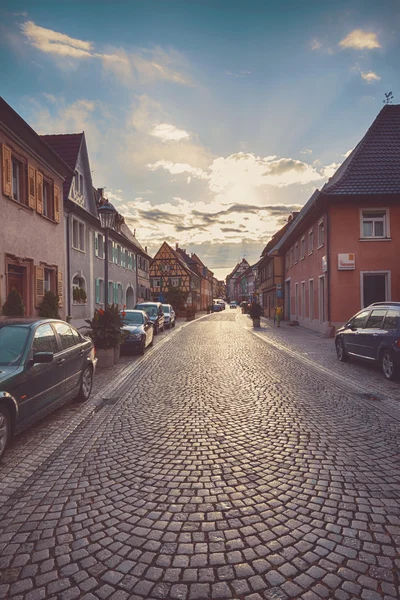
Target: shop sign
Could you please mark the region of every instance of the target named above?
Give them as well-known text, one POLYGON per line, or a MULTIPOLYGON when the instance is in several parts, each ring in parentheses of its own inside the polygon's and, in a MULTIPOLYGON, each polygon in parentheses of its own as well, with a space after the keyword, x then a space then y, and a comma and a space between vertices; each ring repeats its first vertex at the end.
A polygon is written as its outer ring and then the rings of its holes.
POLYGON ((355 256, 354 252, 349 254, 338 254, 338 270, 354 270, 355 268, 355 256))

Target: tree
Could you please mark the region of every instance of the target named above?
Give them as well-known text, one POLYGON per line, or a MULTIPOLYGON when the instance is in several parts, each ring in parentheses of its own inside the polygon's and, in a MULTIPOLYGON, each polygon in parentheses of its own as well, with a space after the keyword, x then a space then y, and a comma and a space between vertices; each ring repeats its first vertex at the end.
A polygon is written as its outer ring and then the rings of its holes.
POLYGON ((9 293, 7 299, 2 308, 3 315, 8 316, 24 316, 25 312, 25 309, 22 297, 16 289, 12 289, 9 293))
POLYGON ((185 309, 185 303, 188 297, 189 293, 182 291, 178 286, 168 285, 168 291, 164 293, 167 300, 167 303, 171 304, 176 311, 183 310, 185 309))
POLYGON ((59 297, 50 291, 46 291, 43 298, 42 302, 39 307, 39 316, 46 318, 51 318, 58 319, 60 318, 58 310, 59 304, 59 297))

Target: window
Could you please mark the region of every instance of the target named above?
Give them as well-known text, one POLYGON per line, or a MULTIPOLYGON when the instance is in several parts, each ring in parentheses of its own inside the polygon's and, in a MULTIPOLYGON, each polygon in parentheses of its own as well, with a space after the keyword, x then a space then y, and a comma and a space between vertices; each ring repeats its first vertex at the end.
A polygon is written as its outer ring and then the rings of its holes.
POLYGON ((153 287, 160 287, 160 279, 153 279, 153 287))
POLYGON ((302 261, 305 257, 306 249, 306 245, 305 238, 304 236, 301 240, 301 253, 300 257, 302 261))
POLYGON ((32 347, 33 353, 40 352, 47 352, 58 353, 58 346, 56 338, 53 330, 50 324, 45 324, 40 326, 39 326, 35 333, 33 342, 32 347))
POLYGON ((319 280, 319 317, 320 323, 325 323, 325 277, 320 275, 319 280))
POLYGON ((59 336, 61 344, 63 350, 67 349, 76 345, 76 341, 75 337, 71 328, 68 324, 64 323, 55 323, 54 326, 59 336))
POLYGON ((384 323, 383 329, 387 331, 392 330, 396 330, 399 328, 400 322, 399 314, 397 311, 393 310, 388 310, 385 318, 384 323))
POLYGON ((298 242, 295 243, 294 252, 294 261, 296 265, 298 262, 299 246, 298 242))
POLYGON ((299 313, 299 301, 298 288, 298 284, 296 281, 295 286, 295 316, 298 317, 299 313))
POLYGON ((305 318, 306 314, 306 303, 305 296, 306 298, 305 285, 305 281, 302 281, 301 284, 301 306, 300 313, 303 318, 305 318))
POLYGON ((362 219, 361 238, 383 238, 387 237, 387 210, 377 210, 373 211, 363 210, 362 213, 362 219))
POLYGON ((113 242, 109 240, 108 245, 108 261, 112 263, 113 261, 114 263, 114 246, 113 242))
POLYGON ((104 302, 104 280, 99 278, 96 278, 95 283, 95 300, 96 304, 99 304, 104 302))
POLYGON ((46 217, 50 219, 54 220, 54 196, 52 186, 49 180, 43 179, 43 210, 42 214, 46 217))
POLYGON ((25 203, 23 196, 23 163, 13 156, 12 157, 12 195, 13 199, 21 203, 25 203))
POLYGON ((314 246, 313 237, 313 229, 311 229, 308 234, 308 254, 312 254, 313 250, 313 244, 314 246))
POLYGON ((288 270, 289 266, 289 253, 288 251, 285 255, 285 269, 288 270))
POLYGON ((179 278, 171 278, 171 285, 175 287, 179 287, 179 278))
POLYGON ((370 329, 381 329, 382 323, 387 311, 385 310, 387 309, 375 309, 377 310, 372 310, 367 322, 365 328, 370 329))
POLYGON ((127 269, 131 268, 130 267, 130 254, 127 249, 126 251, 125 249, 124 258, 124 267, 127 269))
POLYGON ((324 222, 323 220, 318 223, 318 247, 320 247, 324 245, 324 222))
POLYGON ((309 317, 310 321, 314 321, 314 280, 310 278, 309 283, 309 317))
POLYGON ((293 246, 290 250, 290 268, 293 264, 293 255, 294 251, 293 246))
POLYGON ((84 190, 83 181, 83 176, 81 175, 79 175, 79 184, 80 182, 79 189, 79 190, 82 195, 84 190))
POLYGON ((55 274, 53 269, 44 268, 44 291, 55 291, 55 274))
POLYGON ((369 315, 369 311, 362 311, 362 312, 355 316, 349 324, 352 328, 353 329, 358 329, 363 328, 367 317, 369 315))
POLYGON ((102 259, 104 258, 105 244, 103 235, 97 232, 95 232, 95 256, 96 256, 102 259))
POLYGON ((72 221, 72 245, 74 249, 79 250, 83 252, 85 251, 85 224, 73 218, 72 221))

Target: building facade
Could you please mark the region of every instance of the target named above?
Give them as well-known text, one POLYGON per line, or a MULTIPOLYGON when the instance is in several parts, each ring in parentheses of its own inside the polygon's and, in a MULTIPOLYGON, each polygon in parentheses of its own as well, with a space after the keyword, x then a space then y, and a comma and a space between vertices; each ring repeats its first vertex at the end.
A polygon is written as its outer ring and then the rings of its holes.
POLYGON ((43 299, 45 291, 50 291, 59 296, 59 312, 62 317, 66 315, 64 298, 65 244, 63 227, 64 215, 62 199, 63 180, 70 175, 70 168, 5 101, 0 98, 0 136, 2 175, 0 201, 0 212, 2 216, 2 226, 0 242, 0 310, 10 291, 15 288, 23 298, 26 316, 38 315, 38 309, 43 299))

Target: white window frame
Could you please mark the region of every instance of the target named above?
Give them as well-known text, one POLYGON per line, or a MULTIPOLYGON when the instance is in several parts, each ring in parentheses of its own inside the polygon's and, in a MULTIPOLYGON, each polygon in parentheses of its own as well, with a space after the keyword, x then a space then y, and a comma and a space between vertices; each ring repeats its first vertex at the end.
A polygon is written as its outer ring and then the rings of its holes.
POLYGON ((306 240, 304 235, 301 239, 300 244, 300 260, 304 260, 306 255, 306 240))
POLYGON ((308 235, 308 255, 310 255, 313 253, 314 245, 314 228, 313 228, 309 230, 308 235), (312 244, 310 244, 310 237, 311 235, 312 244), (310 249, 311 246, 311 251, 310 249))
POLYGON ((172 277, 171 280, 171 285, 175 287, 179 287, 179 277, 172 277), (176 283, 173 282, 175 281, 176 283))
POLYGON ((72 228, 71 245, 74 250, 85 253, 86 251, 86 227, 84 222, 72 216, 72 228), (77 223, 77 227, 78 239, 79 247, 74 245, 75 240, 74 239, 74 225, 75 221, 77 223), (83 227, 83 236, 81 236, 81 227, 83 227), (83 249, 81 245, 82 240, 83 242, 83 249))
POLYGON ((297 320, 299 316, 299 289, 298 282, 295 282, 295 291, 294 289, 295 295, 295 316, 297 320))
POLYGON ((361 303, 360 307, 361 309, 366 308, 364 305, 364 288, 363 281, 364 275, 385 275, 385 289, 386 301, 391 302, 391 270, 376 270, 374 271, 360 271, 360 299, 361 303))
POLYGON ((317 231, 317 249, 321 248, 324 246, 325 242, 325 226, 324 219, 322 219, 318 222, 317 231), (321 229, 321 225, 322 225, 323 231, 323 240, 322 243, 320 237, 321 239, 320 233, 321 229))
POLYGON ((306 317, 306 312, 305 308, 306 302, 306 297, 305 280, 301 281, 300 295, 301 309, 301 316, 304 320, 306 317))
POLYGON ((314 288, 314 278, 310 278, 312 279, 309 279, 309 321, 313 323, 315 316, 315 310, 314 301, 315 303, 314 295, 315 291, 314 288))
MULTIPOLYGON (((390 239, 390 213, 389 208, 380 207, 376 208, 369 207, 367 208, 360 208, 360 239, 368 241, 380 241, 390 239), (383 219, 384 231, 384 236, 364 236, 363 226, 364 224, 364 213, 372 213, 374 212, 382 212, 386 214, 383 219)), ((382 219, 377 218, 372 220, 376 223, 382 219)), ((370 218, 365 220, 371 220, 370 218)))
POLYGON ((325 310, 326 288, 326 280, 325 275, 322 275, 318 277, 318 292, 319 322, 324 325, 326 317, 325 310), (321 279, 323 282, 324 292, 324 296, 322 300, 321 295, 321 279), (323 315, 323 320, 322 318, 323 315))
POLYGON ((294 264, 297 264, 299 259, 299 244, 297 241, 294 246, 294 264))

